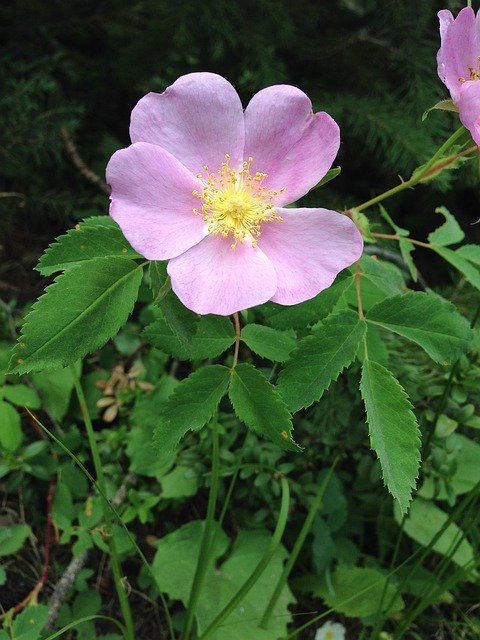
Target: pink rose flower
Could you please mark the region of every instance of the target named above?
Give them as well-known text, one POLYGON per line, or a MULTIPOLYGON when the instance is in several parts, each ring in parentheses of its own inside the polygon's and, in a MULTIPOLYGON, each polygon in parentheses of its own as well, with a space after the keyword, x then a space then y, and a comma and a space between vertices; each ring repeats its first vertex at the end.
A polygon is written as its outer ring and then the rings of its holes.
POLYGON ((437 54, 438 74, 449 90, 453 101, 457 105, 461 122, 470 132, 476 144, 480 144, 480 81, 480 27, 480 11, 476 17, 472 8, 466 7, 461 10, 455 19, 449 10, 443 10, 438 13, 440 25, 441 46, 437 54))
POLYGON ((200 314, 227 315, 270 300, 285 305, 296 304, 311 298, 331 285, 337 273, 360 258, 363 246, 361 234, 349 218, 334 211, 316 208, 283 208, 308 192, 329 170, 339 148, 339 127, 327 113, 313 114, 311 100, 301 91, 289 85, 271 86, 254 95, 244 113, 238 94, 223 77, 209 73, 193 73, 181 77, 162 94, 150 93, 140 100, 132 112, 130 131, 132 145, 113 154, 107 168, 107 180, 112 189, 110 212, 135 250, 150 260, 169 260, 167 267, 173 289, 185 306, 200 314))

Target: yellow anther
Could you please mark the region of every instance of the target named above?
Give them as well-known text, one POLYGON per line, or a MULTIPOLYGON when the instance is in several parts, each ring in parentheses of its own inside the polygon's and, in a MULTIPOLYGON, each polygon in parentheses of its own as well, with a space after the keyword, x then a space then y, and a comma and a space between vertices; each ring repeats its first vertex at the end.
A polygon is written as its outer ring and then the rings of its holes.
POLYGON ((234 251, 239 241, 243 245, 247 239, 253 248, 257 246, 257 239, 260 235, 260 225, 264 222, 281 221, 280 217, 275 214, 274 205, 271 201, 280 193, 284 193, 285 187, 278 192, 260 183, 269 176, 262 172, 256 172, 253 177, 250 173, 250 166, 253 162, 252 156, 242 163, 242 168, 238 169, 230 167, 230 156, 226 153, 225 161, 221 163, 221 168, 215 173, 210 173, 206 164, 204 168, 206 175, 196 174, 204 183, 203 193, 192 192, 203 201, 202 210, 194 209, 195 214, 201 213, 204 221, 208 223, 207 231, 215 236, 228 237, 231 233, 234 241, 230 246, 234 251))

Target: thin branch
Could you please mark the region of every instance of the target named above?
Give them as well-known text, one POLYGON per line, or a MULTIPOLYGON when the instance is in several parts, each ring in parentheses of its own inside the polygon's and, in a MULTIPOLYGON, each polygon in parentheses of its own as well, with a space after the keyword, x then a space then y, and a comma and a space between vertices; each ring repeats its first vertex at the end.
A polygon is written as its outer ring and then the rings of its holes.
POLYGON ((62 127, 60 132, 63 139, 66 151, 72 163, 79 171, 82 176, 90 182, 98 187, 102 191, 108 195, 110 194, 110 188, 104 180, 88 167, 78 152, 75 144, 72 139, 68 130, 64 127, 62 127))

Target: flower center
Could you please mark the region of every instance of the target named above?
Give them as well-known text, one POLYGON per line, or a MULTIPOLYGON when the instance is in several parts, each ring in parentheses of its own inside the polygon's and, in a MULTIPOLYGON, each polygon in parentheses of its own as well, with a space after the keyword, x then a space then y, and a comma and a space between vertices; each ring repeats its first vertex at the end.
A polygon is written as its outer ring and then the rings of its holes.
POLYGON ((477 58, 477 66, 476 68, 472 67, 468 67, 469 73, 469 77, 467 78, 463 77, 459 77, 459 82, 463 83, 467 80, 479 80, 480 78, 480 56, 478 57, 477 58))
POLYGON ((268 189, 263 183, 268 176, 264 173, 257 172, 253 175, 249 172, 253 160, 250 156, 242 165, 240 170, 229 167, 230 156, 226 153, 225 160, 217 172, 210 172, 208 166, 203 167, 205 174, 198 172, 197 177, 203 181, 203 192, 194 190, 193 194, 203 201, 201 210, 195 208, 193 213, 201 215, 208 224, 208 232, 225 237, 233 236, 232 250, 236 248, 239 241, 242 245, 247 238, 252 247, 256 247, 260 233, 260 226, 262 222, 282 221, 282 217, 276 216, 272 202, 275 197, 284 192, 285 188, 278 190, 268 189))

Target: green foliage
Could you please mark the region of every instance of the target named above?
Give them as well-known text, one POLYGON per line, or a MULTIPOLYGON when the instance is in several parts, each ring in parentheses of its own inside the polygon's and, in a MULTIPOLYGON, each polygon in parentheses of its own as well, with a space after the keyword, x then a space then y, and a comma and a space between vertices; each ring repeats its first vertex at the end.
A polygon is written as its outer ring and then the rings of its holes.
POLYGON ((291 417, 282 399, 275 389, 258 370, 248 363, 241 363, 232 371, 229 389, 229 396, 237 417, 250 429, 260 435, 268 438, 283 448, 299 452, 300 448, 294 441, 291 434, 292 430, 291 417))
POLYGON ((293 330, 280 331, 265 326, 250 323, 243 328, 241 334, 241 338, 250 349, 262 357, 274 361, 282 362, 288 359, 290 354, 296 345, 296 337, 293 330))
POLYGON ((31 530, 29 526, 25 524, 20 524, 16 525, 4 526, 0 527, 0 556, 4 556, 16 553, 23 545, 28 536, 31 534, 31 530))
POLYGON ((435 211, 445 217, 446 222, 439 228, 429 234, 428 239, 429 243, 439 246, 446 246, 459 243, 464 239, 465 235, 454 216, 444 207, 437 207, 435 211))
POLYGON ((98 258, 73 267, 55 279, 55 283, 47 288, 45 293, 34 305, 25 322, 21 336, 12 356, 11 369, 18 373, 34 371, 68 365, 104 344, 110 337, 114 336, 132 311, 142 276, 142 267, 130 260, 113 260, 109 258, 98 258))
POLYGON ((179 384, 165 402, 159 409, 158 423, 155 429, 154 438, 160 452, 173 451, 182 437, 190 430, 199 430, 212 418, 217 409, 219 403, 227 390, 230 376, 229 369, 220 365, 208 365, 193 373, 179 384))
POLYGON ((291 410, 296 411, 303 407, 307 407, 320 398, 332 381, 337 379, 342 370, 353 362, 360 343, 365 334, 366 326, 364 321, 360 320, 357 313, 349 310, 344 310, 329 316, 319 325, 311 335, 301 340, 279 377, 278 390, 291 410))
MULTIPOLYGON (((407 517, 404 524, 404 530, 407 535, 417 542, 426 547, 431 545, 434 551, 449 558, 458 566, 466 568, 474 561, 475 554, 471 545, 464 536, 460 528, 453 522, 447 524, 448 515, 433 503, 416 497, 412 503, 407 517)), ((398 523, 401 519, 401 515, 397 509, 395 515, 398 523)))
POLYGON ((158 318, 144 330, 143 336, 158 348, 181 360, 193 360, 217 357, 232 345, 235 340, 235 335, 232 321, 227 317, 209 315, 198 317, 185 309, 185 320, 180 316, 170 315, 168 323, 163 316, 158 318))
POLYGON ((118 258, 131 259, 142 258, 130 246, 117 225, 86 225, 82 223, 58 238, 54 244, 50 245, 40 259, 36 269, 43 275, 47 276, 59 271, 65 270, 82 262, 100 258, 118 258))
POLYGON ((418 474, 420 460, 419 443, 419 428, 408 397, 400 384, 385 367, 375 362, 366 359, 362 368, 362 377, 360 387, 367 413, 371 445, 377 454, 381 464, 385 484, 398 503, 403 514, 407 511, 418 474))
MULTIPOLYGON (((260 560, 269 542, 269 534, 261 530, 240 532, 228 557, 217 569, 213 563, 226 553, 229 540, 220 529, 216 534, 205 581, 200 597, 196 615, 199 635, 235 594, 253 571, 260 560)), ((238 606, 212 635, 215 640, 270 640, 281 636, 286 633, 287 624, 291 618, 287 606, 295 601, 288 587, 284 588, 274 610, 268 630, 260 629, 258 625, 282 570, 285 552, 282 548, 278 548, 268 568, 238 606)), ((170 597, 187 603, 192 582, 196 559, 199 552, 203 521, 192 521, 159 540, 153 566, 160 576, 160 585, 170 597)))
POLYGON ((325 580, 319 580, 312 576, 313 594, 320 597, 325 601, 327 606, 332 608, 336 611, 350 617, 364 617, 371 616, 376 613, 382 600, 384 611, 389 603, 388 613, 398 612, 404 608, 404 603, 394 584, 388 581, 386 576, 377 570, 372 568, 338 566, 332 576, 331 581, 327 584, 325 580))
POLYGON ((371 308, 367 314, 367 321, 399 334, 413 341, 423 348, 433 360, 447 364, 453 363, 468 347, 473 337, 468 321, 459 314, 454 305, 434 295, 421 292, 410 292, 396 296, 390 297, 371 308))

